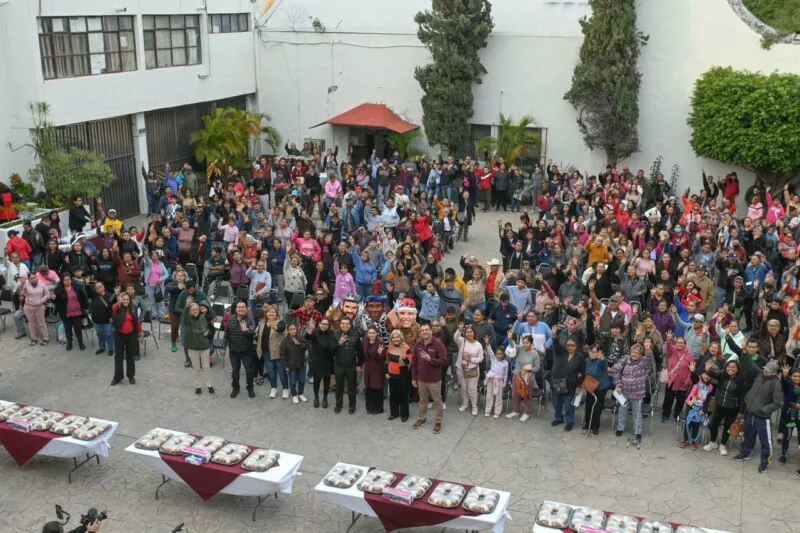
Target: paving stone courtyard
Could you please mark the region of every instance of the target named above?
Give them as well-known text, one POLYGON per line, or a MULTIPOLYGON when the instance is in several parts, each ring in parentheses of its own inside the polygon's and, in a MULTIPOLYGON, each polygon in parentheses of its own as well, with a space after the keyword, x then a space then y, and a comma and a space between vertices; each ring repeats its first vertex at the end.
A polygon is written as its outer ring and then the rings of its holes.
MULTIPOLYGON (((108 387, 113 373, 113 361, 105 355, 96 356, 89 342, 86 351, 66 351, 55 343, 29 349, 27 339, 14 341, 12 321, 0 342, 0 398, 119 421, 109 458, 78 471, 68 485, 69 460, 38 457, 20 469, 9 455, 0 449, 0 532, 39 531, 45 522, 54 519, 54 504, 60 504, 75 516, 92 506, 107 510, 109 518, 103 528, 104 533, 166 533, 183 521, 191 533, 244 532, 304 533, 345 532, 350 524, 350 513, 327 502, 312 489, 335 462, 343 461, 506 490, 512 494, 507 532, 531 531, 538 503, 547 499, 735 532, 800 532, 800 511, 795 501, 800 482, 793 472, 800 467, 800 452, 794 443, 787 466, 773 465, 765 475, 757 474, 757 461, 737 463, 714 452, 681 450, 676 446, 674 426, 647 422, 642 450, 626 447, 626 438, 615 438, 606 414, 599 437, 585 440, 577 429, 570 433, 549 426, 551 409, 525 423, 458 413, 454 395, 449 400, 442 433, 434 436, 430 426, 417 432, 410 429, 417 406, 412 404, 412 419, 404 424, 365 414, 362 394, 358 399, 358 411, 352 416, 268 397, 269 387, 256 387, 257 398, 228 398, 230 379, 219 363, 211 370, 218 394, 195 397, 191 371, 183 368, 183 355, 170 353, 167 325, 158 350, 150 340, 146 356, 137 365, 137 384, 108 387), (161 476, 124 452, 124 448, 155 426, 225 437, 306 456, 292 494, 266 501, 255 523, 250 520, 254 499, 221 495, 205 503, 187 487, 173 482, 165 486, 163 501, 153 497, 161 476)), ((484 260, 497 256, 496 216, 480 215, 469 244, 456 246, 458 256, 468 249, 484 260)), ((364 533, 382 531, 379 521, 363 517, 351 531, 364 533)), ((444 263, 454 265, 457 259, 451 256, 444 263)))

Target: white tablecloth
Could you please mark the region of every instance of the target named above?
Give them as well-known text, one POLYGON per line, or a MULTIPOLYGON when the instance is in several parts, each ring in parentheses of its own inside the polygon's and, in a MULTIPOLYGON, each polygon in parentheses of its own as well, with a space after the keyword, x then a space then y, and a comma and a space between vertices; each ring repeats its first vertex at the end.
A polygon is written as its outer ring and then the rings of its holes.
MULTIPOLYGON (((265 496, 277 492, 291 494, 294 480, 298 473, 303 460, 303 456, 283 452, 279 452, 278 465, 265 472, 250 472, 242 469, 242 475, 240 475, 219 493, 242 496, 265 496)), ((144 450, 136 447, 134 443, 124 450, 131 453, 138 459, 152 467, 156 471, 169 478, 186 484, 159 455, 158 451, 144 450)), ((174 435, 181 435, 186 433, 166 429, 174 435)))
MULTIPOLYGON (((561 533, 563 530, 542 526, 535 522, 532 529, 533 533, 561 533)), ((555 503, 559 505, 564 505, 575 508, 576 507, 591 507, 589 506, 585 506, 569 504, 565 504, 560 502, 555 502, 551 500, 549 502, 555 503)), ((727 532, 706 528, 702 528, 704 532, 709 533, 727 533, 727 532)), ((647 519, 647 516, 642 518, 647 519)), ((611 512, 609 511, 603 511, 606 512, 611 512)))
POLYGON ((37 455, 66 458, 79 457, 88 454, 96 454, 103 457, 108 457, 111 446, 109 442, 118 427, 118 422, 108 421, 95 418, 91 419, 109 424, 110 428, 102 435, 92 441, 84 441, 68 436, 63 437, 52 440, 39 451, 37 455))
MULTIPOLYGON (((489 529, 494 533, 503 533, 506 519, 510 520, 510 516, 507 511, 510 499, 510 493, 502 491, 497 491, 500 495, 499 501, 494 511, 488 514, 473 516, 463 516, 434 526, 456 529, 484 531, 489 529)), ((314 490, 323 494, 334 504, 360 514, 376 518, 377 515, 365 498, 363 492, 357 488, 358 482, 347 489, 331 487, 320 481, 314 490)), ((369 468, 357 465, 348 465, 363 469, 365 475, 369 468)))

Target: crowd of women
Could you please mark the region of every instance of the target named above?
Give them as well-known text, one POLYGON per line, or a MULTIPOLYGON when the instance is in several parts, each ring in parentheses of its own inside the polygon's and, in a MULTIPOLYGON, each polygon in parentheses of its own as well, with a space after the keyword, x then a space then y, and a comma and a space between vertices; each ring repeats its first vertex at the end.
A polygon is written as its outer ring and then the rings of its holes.
POLYGON ((48 342, 47 314, 61 318, 67 350, 84 347, 82 330, 95 327, 101 352, 115 356, 114 386, 127 376, 133 384, 143 323, 169 322, 172 352, 183 346, 186 367, 193 368, 196 394, 213 393, 209 355, 223 352, 232 365, 231 398, 239 396, 241 367, 249 398, 266 382, 270 396, 306 403, 305 382, 313 383, 313 407, 327 408, 330 389, 335 389, 335 411, 356 411, 357 391, 363 387, 367 414, 381 414, 388 395, 391 419, 408 420, 410 401, 420 403, 415 428, 426 426, 428 408, 435 408, 434 433, 441 431, 448 390, 458 392, 460 412, 528 421, 535 406, 552 402, 553 424, 571 432, 576 422, 576 406, 584 405, 583 431, 597 436, 603 411, 613 411, 616 436, 624 435, 630 415, 633 443, 643 440, 643 416, 655 416, 659 397, 661 421, 681 424, 680 446, 695 449, 709 431, 704 449, 726 455, 731 435, 745 434, 737 459, 747 459, 758 437, 761 447, 760 472, 767 470, 773 451, 769 419, 777 411, 783 463, 800 408, 800 370, 795 364, 800 334, 796 309, 800 199, 789 186, 773 196, 759 180, 745 192, 746 216, 737 216, 738 176, 703 176, 703 189, 679 195, 658 171, 651 176, 610 167, 594 176, 563 172, 551 162, 526 176, 502 159, 481 163, 468 157, 405 161, 398 155, 339 165, 336 152, 307 153, 292 146, 287 157, 259 158, 248 171, 214 164, 200 177, 186 164, 177 175, 146 175, 150 220, 144 228, 125 227, 113 211, 89 214, 77 199, 69 215, 74 238, 68 253, 59 250, 60 230, 49 217, 9 239, 3 285, 14 302, 18 338, 29 336, 31 344, 48 342), (509 202, 519 222, 497 220, 500 259, 463 255, 458 271, 440 264, 458 240, 467 240, 478 210, 507 210, 509 202))

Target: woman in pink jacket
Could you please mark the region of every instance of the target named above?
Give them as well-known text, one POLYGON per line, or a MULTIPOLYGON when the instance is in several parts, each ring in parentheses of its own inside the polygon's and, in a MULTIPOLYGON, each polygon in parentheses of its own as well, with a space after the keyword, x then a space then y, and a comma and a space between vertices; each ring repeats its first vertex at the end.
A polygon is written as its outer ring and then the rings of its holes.
POLYGON ((673 411, 673 418, 677 419, 682 409, 688 393, 692 385, 690 364, 695 362, 692 352, 688 349, 684 338, 674 338, 672 331, 668 331, 666 347, 667 356, 665 368, 666 372, 665 395, 662 407, 661 423, 666 423, 669 419, 670 411, 673 411))
POLYGON ((28 321, 30 340, 30 346, 37 345, 37 332, 41 330, 41 342, 42 346, 47 345, 49 341, 49 336, 47 326, 45 320, 45 303, 51 299, 51 293, 45 284, 39 281, 37 274, 31 272, 28 277, 28 281, 22 287, 20 293, 20 297, 24 299, 23 311, 28 321))

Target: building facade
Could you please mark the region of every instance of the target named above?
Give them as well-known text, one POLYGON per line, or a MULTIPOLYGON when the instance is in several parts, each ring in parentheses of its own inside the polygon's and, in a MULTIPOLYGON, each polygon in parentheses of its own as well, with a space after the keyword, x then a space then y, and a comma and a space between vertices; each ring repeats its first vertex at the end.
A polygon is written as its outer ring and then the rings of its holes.
MULTIPOLYGON (((27 141, 32 123, 28 102, 47 101, 62 143, 103 152, 119 178, 105 197, 127 216, 145 205, 140 170, 190 158, 189 136, 213 102, 265 112, 287 141, 299 144, 310 138, 360 158, 387 144, 382 131, 320 124, 364 103, 381 103, 409 122, 422 125, 421 91, 413 75, 415 67, 430 62, 430 55, 417 39, 414 13, 430 7, 430 0, 185 0, 0 0, 0 178, 5 182, 13 171, 23 175, 33 162, 29 150, 9 151, 8 142, 17 147, 27 141)), ((769 50, 761 49, 760 36, 747 26, 725 0, 649 0, 638 3, 638 27, 651 37, 639 61, 643 77, 640 95, 640 151, 627 162, 632 169, 649 169, 655 157, 663 156, 665 175, 674 163, 679 165, 679 187, 697 186, 701 168, 714 175, 732 170, 725 164, 696 157, 689 144, 691 132, 686 123, 694 81, 706 70, 717 65, 764 72, 800 72, 800 46, 780 43, 769 50)), ((536 116, 542 142, 527 155, 594 173, 605 165, 605 155, 585 148, 576 124, 576 112, 562 97, 568 89, 582 40, 578 19, 589 14, 588 0, 498 0, 493 3, 495 29, 481 55, 488 72, 474 90, 473 140, 495 132, 499 114, 536 116)), ((752 176, 737 168, 745 187, 752 176)))
POLYGON ((104 195, 107 207, 115 207, 124 217, 138 214, 146 205, 140 169, 162 166, 167 161, 177 163, 190 159, 189 134, 199 127, 199 119, 213 104, 255 107, 256 73, 252 2, 248 0, 146 0, 110 2, 102 0, 13 0, 6 3, 0 0, 0 177, 5 182, 13 171, 23 176, 33 162, 30 150, 9 151, 8 142, 16 147, 28 141, 32 120, 29 102, 48 102, 59 143, 102 152, 118 178, 104 195))

